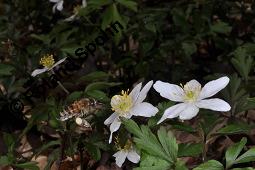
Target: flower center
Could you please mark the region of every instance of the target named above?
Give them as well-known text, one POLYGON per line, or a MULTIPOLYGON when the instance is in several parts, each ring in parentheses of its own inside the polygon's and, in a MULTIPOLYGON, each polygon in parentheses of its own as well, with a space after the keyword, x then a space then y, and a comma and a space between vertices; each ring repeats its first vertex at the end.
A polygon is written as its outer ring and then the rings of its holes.
POLYGON ((42 65, 47 68, 51 68, 54 64, 55 62, 52 54, 50 55, 48 54, 44 56, 40 59, 40 65, 42 65))
POLYGON ((132 104, 133 104, 132 99, 127 93, 127 91, 123 91, 122 89, 121 95, 116 95, 112 97, 111 102, 112 110, 119 114, 119 116, 125 116, 126 113, 131 110, 132 104))
POLYGON ((132 143, 130 139, 128 139, 125 145, 122 150, 127 151, 131 150, 132 146, 132 143))
POLYGON ((201 91, 201 86, 190 86, 189 84, 185 84, 183 88, 185 95, 184 100, 188 102, 192 102, 196 101, 201 91))
POLYGON ((73 12, 76 16, 78 14, 81 7, 82 6, 78 5, 73 8, 73 12))
POLYGON ((115 145, 117 149, 117 150, 122 151, 120 150, 125 151, 126 151, 126 152, 132 149, 133 145, 132 147, 132 141, 129 139, 128 139, 123 147, 121 145, 119 139, 119 137, 116 137, 115 140, 115 145))

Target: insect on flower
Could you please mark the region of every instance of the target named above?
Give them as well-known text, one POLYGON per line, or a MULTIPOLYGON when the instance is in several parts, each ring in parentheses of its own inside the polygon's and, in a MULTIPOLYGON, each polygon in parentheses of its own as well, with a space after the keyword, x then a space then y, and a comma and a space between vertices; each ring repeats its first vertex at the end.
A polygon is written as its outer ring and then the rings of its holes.
POLYGON ((90 123, 86 120, 87 117, 92 114, 101 109, 102 109, 103 104, 99 102, 94 99, 84 98, 76 101, 75 101, 65 109, 62 111, 64 112, 60 112, 60 118, 58 118, 62 121, 65 121, 74 117, 75 117, 75 121, 78 125, 86 127, 91 127, 90 123))
POLYGON ((66 58, 64 58, 55 63, 55 61, 52 54, 47 54, 41 58, 40 61, 40 65, 41 65, 45 68, 41 69, 37 69, 33 71, 31 75, 34 77, 45 72, 50 71, 55 67, 57 66, 66 60, 66 58))
POLYGON ((214 95, 227 86, 229 82, 229 78, 225 76, 215 80, 208 82, 202 89, 200 83, 195 80, 188 81, 184 86, 180 86, 173 84, 166 83, 161 81, 157 81, 153 86, 156 91, 160 93, 161 96, 175 102, 182 102, 166 109, 162 117, 159 121, 158 124, 168 118, 173 118, 178 117, 182 120, 188 120, 194 118, 198 113, 200 108, 208 109, 216 111, 229 111, 231 108, 229 104, 223 100, 218 98, 206 99, 214 95))
POLYGON ((124 163, 126 158, 130 161, 134 163, 138 163, 140 160, 140 156, 136 151, 133 145, 131 140, 129 138, 127 141, 124 147, 121 147, 119 141, 117 137, 115 141, 115 146, 117 147, 118 151, 119 152, 116 152, 113 156, 115 157, 116 163, 119 167, 121 167, 123 163, 124 163))

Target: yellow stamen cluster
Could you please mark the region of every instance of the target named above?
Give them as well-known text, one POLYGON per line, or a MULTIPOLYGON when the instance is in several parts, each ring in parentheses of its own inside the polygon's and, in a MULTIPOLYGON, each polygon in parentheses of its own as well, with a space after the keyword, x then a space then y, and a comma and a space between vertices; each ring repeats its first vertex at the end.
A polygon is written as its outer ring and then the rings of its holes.
POLYGON ((128 112, 129 112, 133 104, 133 102, 131 96, 128 95, 128 91, 123 91, 122 89, 121 95, 116 95, 112 97, 111 102, 112 110, 117 113, 121 116, 123 116, 128 112))
POLYGON ((196 87, 192 87, 186 84, 186 86, 185 84, 183 88, 185 95, 185 96, 184 100, 189 102, 193 102, 196 101, 199 95, 201 90, 201 86, 196 87))
POLYGON ((44 56, 40 59, 40 65, 41 65, 47 68, 51 68, 54 64, 55 62, 52 54, 50 54, 52 55, 48 54, 44 56))
POLYGON ((73 12, 74 14, 78 14, 81 7, 82 6, 78 5, 73 8, 73 12))
POLYGON ((123 147, 120 145, 120 143, 119 139, 117 136, 115 139, 115 145, 117 149, 117 150, 122 151, 120 150, 124 151, 128 151, 131 150, 132 146, 132 142, 129 138, 126 143, 123 147))

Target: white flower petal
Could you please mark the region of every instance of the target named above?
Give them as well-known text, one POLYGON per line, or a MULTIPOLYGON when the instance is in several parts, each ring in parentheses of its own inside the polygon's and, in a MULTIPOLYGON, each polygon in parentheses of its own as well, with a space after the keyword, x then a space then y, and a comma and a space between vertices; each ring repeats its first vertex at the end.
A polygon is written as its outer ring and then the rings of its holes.
POLYGON ((42 68, 44 69, 37 69, 32 72, 31 76, 35 77, 36 76, 45 72, 49 70, 46 68, 42 68))
POLYGON ((62 0, 48 0, 51 2, 57 3, 58 2, 62 0))
POLYGON ((63 9, 63 5, 64 1, 62 0, 57 3, 57 7, 56 8, 60 11, 64 10, 63 9))
POLYGON ((180 113, 179 118, 182 120, 189 120, 196 116, 198 114, 199 110, 199 108, 193 104, 187 104, 187 107, 180 113))
POLYGON ((55 63, 49 70, 53 69, 55 67, 60 64, 66 60, 66 57, 62 59, 55 63))
POLYGON ((129 95, 132 99, 134 103, 135 103, 135 102, 139 96, 140 91, 142 86, 142 83, 140 83, 136 85, 130 93, 129 95))
POLYGON ((118 115, 116 114, 118 113, 114 113, 104 121, 104 124, 107 125, 111 124, 115 119, 118 115))
POLYGON ((193 79, 194 80, 191 80, 184 85, 184 90, 189 91, 196 91, 198 88, 200 90, 201 89, 201 85, 198 81, 193 79))
POLYGON ((216 111, 228 111, 232 108, 231 107, 228 103, 221 99, 215 98, 211 99, 207 99, 199 101, 196 104, 196 106, 200 108, 208 109, 216 111))
POLYGON ((123 151, 119 151, 113 155, 115 157, 116 163, 119 167, 121 167, 125 160, 128 154, 128 153, 123 151))
POLYGON ((63 20, 69 22, 70 22, 74 20, 76 16, 76 14, 72 15, 69 17, 63 20))
POLYGON ((199 99, 201 100, 202 99, 210 97, 214 95, 224 88, 226 87, 229 82, 229 78, 225 76, 226 77, 222 77, 216 80, 211 81, 206 84, 202 89, 200 93, 199 99))
POLYGON ((165 119, 170 118, 170 119, 173 118, 178 117, 181 111, 182 112, 187 106, 187 104, 185 103, 179 103, 181 104, 177 104, 168 108, 169 109, 166 109, 163 115, 160 120, 159 120, 157 124, 158 124, 164 121, 165 119))
POLYGON ((52 9, 52 12, 55 13, 57 5, 58 4, 55 4, 52 9))
POLYGON ((169 100, 178 102, 183 101, 184 92, 182 88, 177 85, 166 83, 161 81, 157 81, 153 86, 156 91, 163 97, 169 99, 169 100))
POLYGON ((137 103, 141 103, 146 97, 148 92, 153 84, 153 81, 149 81, 142 89, 140 92, 138 97, 136 101, 135 100, 136 105, 137 103))
POLYGON ((129 119, 133 116, 131 112, 129 112, 131 111, 127 112, 123 115, 121 116, 127 119, 129 119))
POLYGON ((132 108, 131 113, 136 116, 140 116, 147 117, 156 116, 154 115, 158 112, 158 108, 154 107, 152 104, 145 102, 141 103, 140 103, 136 105, 132 108))
POLYGON ((112 134, 118 130, 121 124, 121 122, 118 117, 117 118, 116 117, 110 126, 111 135, 110 133, 109 143, 113 142, 112 141, 112 134))
POLYGON ((87 6, 87 1, 86 0, 82 0, 82 6, 83 8, 87 6))
POLYGON ((127 156, 128 160, 134 163, 138 163, 140 160, 140 154, 139 156, 135 150, 131 150, 128 154, 127 156))

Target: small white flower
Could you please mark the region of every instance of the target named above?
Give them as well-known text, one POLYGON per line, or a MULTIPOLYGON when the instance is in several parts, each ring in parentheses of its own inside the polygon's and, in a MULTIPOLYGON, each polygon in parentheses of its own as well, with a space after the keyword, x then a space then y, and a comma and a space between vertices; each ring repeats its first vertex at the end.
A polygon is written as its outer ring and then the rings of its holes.
POLYGON ((65 61, 66 58, 64 58, 55 63, 53 56, 54 55, 50 55, 48 54, 44 56, 43 56, 40 61, 40 64, 44 66, 44 68, 42 69, 37 69, 33 71, 31 75, 34 77, 38 75, 51 70, 58 65, 65 61))
POLYGON ((229 111, 231 108, 229 104, 223 100, 218 98, 208 99, 204 99, 210 97, 214 95, 227 86, 229 82, 229 78, 225 76, 215 80, 208 82, 202 89, 200 84, 197 80, 192 80, 186 83, 183 87, 173 84, 166 83, 161 81, 157 81, 153 86, 156 91, 163 97, 176 102, 183 102, 166 109, 162 117, 159 121, 158 124, 168 118, 173 118, 178 117, 182 120, 188 120, 194 118, 198 113, 200 108, 208 109, 216 111, 229 111))
POLYGON ((82 4, 80 7, 79 5, 74 8, 73 11, 73 15, 72 15, 69 17, 63 20, 69 22, 74 20, 77 16, 79 12, 80 9, 87 7, 87 1, 86 0, 82 0, 82 4))
POLYGON ((137 153, 132 144, 131 141, 128 140, 127 144, 125 145, 123 149, 119 148, 119 151, 114 154, 113 156, 115 157, 116 163, 120 168, 124 162, 125 162, 126 158, 130 161, 134 163, 138 163, 140 160, 140 155, 137 153))
POLYGON ((153 83, 153 81, 151 81, 146 84, 142 90, 141 91, 142 83, 139 83, 128 95, 126 91, 122 91, 121 95, 116 95, 112 97, 111 101, 111 105, 112 109, 114 112, 110 117, 105 120, 104 124, 106 125, 110 125, 110 130, 111 132, 109 140, 110 144, 112 140, 112 134, 118 130, 121 124, 120 117, 123 117, 129 119, 134 115, 134 116, 138 116, 149 117, 154 116, 158 111, 158 109, 151 104, 143 101, 146 98, 147 94, 153 83))
POLYGON ((56 8, 58 11, 62 11, 63 10, 63 6, 64 0, 51 0, 49 1, 55 3, 53 7, 53 13, 55 13, 56 8))

